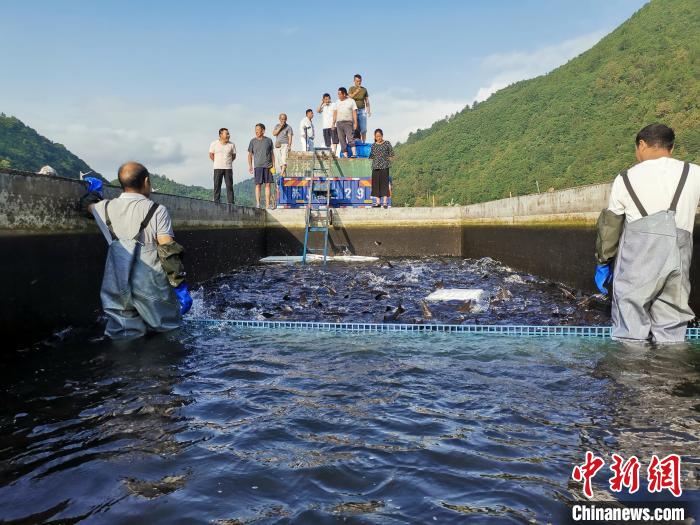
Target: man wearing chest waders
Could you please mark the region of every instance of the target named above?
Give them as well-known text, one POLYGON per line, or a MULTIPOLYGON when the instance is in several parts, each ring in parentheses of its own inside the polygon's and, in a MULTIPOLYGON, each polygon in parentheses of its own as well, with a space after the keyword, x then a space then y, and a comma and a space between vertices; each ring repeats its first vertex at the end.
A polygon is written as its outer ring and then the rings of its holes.
POLYGON ((178 328, 182 323, 182 315, 190 309, 192 302, 185 279, 183 260, 184 248, 175 241, 170 217, 166 208, 150 200, 151 188, 149 173, 143 165, 131 161, 119 167, 118 176, 123 192, 117 199, 102 200, 102 180, 86 177, 88 192, 81 200, 81 209, 89 211, 95 219, 109 246, 100 295, 107 320, 105 334, 113 339, 129 339, 143 336, 148 331, 164 332, 178 328))
POLYGON ((688 304, 690 289, 689 272, 692 254, 692 234, 700 193, 700 167, 671 158, 675 140, 674 130, 662 124, 652 124, 641 130, 636 137, 636 157, 639 163, 618 175, 612 186, 608 208, 600 214, 597 225, 596 257, 598 265, 596 269, 595 282, 602 293, 606 293, 612 281, 612 337, 617 340, 638 341, 651 340, 660 343, 675 343, 684 341, 687 323, 695 316, 688 304))

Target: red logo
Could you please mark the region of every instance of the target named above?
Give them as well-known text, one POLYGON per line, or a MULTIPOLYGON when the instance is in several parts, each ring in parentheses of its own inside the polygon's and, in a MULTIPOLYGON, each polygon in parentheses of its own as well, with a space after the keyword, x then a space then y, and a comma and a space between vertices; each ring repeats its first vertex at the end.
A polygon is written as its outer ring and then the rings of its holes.
POLYGON ((584 483, 584 495, 589 498, 593 498, 592 483, 592 479, 596 474, 605 464, 604 459, 594 456, 592 452, 588 451, 586 454, 586 459, 584 464, 575 466, 572 473, 572 478, 576 481, 584 483))
POLYGON ((682 494, 682 490, 680 480, 680 468, 681 460, 679 455, 675 454, 671 454, 660 460, 657 455, 653 455, 651 462, 647 470, 648 476, 648 488, 649 492, 660 492, 667 488, 674 496, 678 497, 682 494))
MULTIPOLYGON (((660 492, 667 490, 676 497, 681 496, 682 492, 680 479, 681 467, 681 457, 676 454, 671 454, 660 460, 657 455, 653 455, 647 470, 648 492, 660 492)), ((610 468, 613 474, 608 480, 610 491, 619 493, 626 488, 628 493, 633 494, 639 490, 640 486, 639 474, 641 465, 639 460, 635 455, 625 461, 620 455, 613 453, 610 468)), ((605 464, 603 458, 595 456, 592 452, 587 450, 584 464, 574 466, 572 473, 572 480, 583 483, 583 493, 589 499, 593 498, 592 481, 595 476, 605 464)))
POLYGON ((610 467, 614 474, 609 480, 609 485, 612 492, 621 492, 623 487, 627 488, 630 494, 637 492, 639 488, 639 474, 640 464, 637 457, 633 456, 625 462, 621 456, 612 453, 613 463, 610 467))

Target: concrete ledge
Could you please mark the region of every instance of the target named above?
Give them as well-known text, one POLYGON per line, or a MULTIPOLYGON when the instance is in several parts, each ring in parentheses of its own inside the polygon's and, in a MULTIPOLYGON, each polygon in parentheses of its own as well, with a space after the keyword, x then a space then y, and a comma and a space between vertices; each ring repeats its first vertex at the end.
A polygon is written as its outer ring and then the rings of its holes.
MULTIPOLYGON (((463 218, 463 209, 458 207, 414 208, 400 207, 386 208, 347 208, 333 209, 333 221, 346 227, 360 226, 365 227, 374 226, 379 227, 443 225, 459 225, 463 218)), ((285 228, 294 227, 305 227, 305 209, 278 209, 276 210, 268 210, 267 227, 281 227, 285 228)))
MULTIPOLYGON (((69 325, 84 325, 94 321, 101 311, 99 293, 107 248, 107 244, 92 220, 80 216, 76 209, 77 200, 85 193, 85 183, 75 180, 0 169, 0 254, 0 274, 8 276, 3 290, 5 299, 0 303, 0 329, 9 348, 25 346, 69 325)), ((266 254, 265 211, 237 206, 217 205, 212 202, 154 193, 153 199, 167 207, 173 219, 176 237, 186 250, 185 260, 189 281, 192 285, 233 269, 237 266, 256 262, 266 254)), ((106 198, 118 197, 120 190, 109 186, 105 191, 106 198)))
MULTIPOLYGON (((53 233, 62 232, 97 231, 92 221, 81 216, 77 211, 76 206, 80 197, 85 193, 85 183, 78 180, 11 170, 0 169, 0 235, 12 231, 22 231, 35 233, 48 232, 53 233)), ((241 206, 222 205, 207 201, 158 193, 153 193, 152 199, 168 208, 175 228, 264 228, 266 219, 265 211, 241 206)), ((108 185, 104 190, 105 198, 115 198, 121 193, 121 189, 108 185)))
POLYGON ((611 183, 606 184, 597 184, 538 194, 522 196, 475 204, 466 206, 465 211, 465 218, 474 219, 492 219, 506 217, 518 217, 552 215, 569 215, 575 213, 598 213, 607 206, 611 188, 611 183))
POLYGON ((591 226, 595 224, 599 215, 600 211, 596 212, 586 212, 559 214, 548 214, 534 215, 514 216, 492 217, 477 218, 465 217, 460 223, 466 226, 475 225, 529 225, 534 227, 539 226, 552 226, 556 225, 577 226, 591 226))

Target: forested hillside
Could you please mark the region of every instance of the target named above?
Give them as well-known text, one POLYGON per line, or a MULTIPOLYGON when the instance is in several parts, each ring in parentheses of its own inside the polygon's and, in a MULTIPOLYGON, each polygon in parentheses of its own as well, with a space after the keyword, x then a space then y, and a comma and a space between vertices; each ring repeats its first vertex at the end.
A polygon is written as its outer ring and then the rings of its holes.
MULTIPOLYGON (((165 176, 157 174, 151 174, 151 183, 155 192, 207 200, 212 200, 214 190, 195 185, 188 185, 177 182, 165 176)), ((254 192, 253 178, 242 181, 234 185, 235 204, 242 205, 254 205, 254 192)), ((226 202, 226 187, 223 183, 221 193, 221 202, 226 202)), ((115 185, 119 185, 118 179, 114 179, 111 183, 115 185)))
POLYGON ((78 178, 80 172, 86 173, 92 170, 85 162, 66 149, 63 145, 51 141, 23 123, 19 119, 0 113, 0 167, 36 172, 46 165, 53 167, 61 177, 78 178))
POLYGON ((537 184, 542 191, 611 180, 618 171, 635 163, 633 137, 642 126, 654 122, 664 122, 677 131, 677 157, 696 162, 700 160, 700 0, 653 0, 588 51, 546 75, 514 84, 496 93, 486 101, 411 135, 405 144, 399 145, 393 171, 395 204, 430 205, 434 195, 436 204, 443 205, 451 202, 465 204, 537 192, 537 184))
MULTIPOLYGON (((242 181, 234 185, 235 200, 236 204, 248 206, 255 206, 255 187, 253 177, 242 181)), ((222 188, 222 199, 225 199, 225 190, 222 188)), ((263 203, 264 201, 264 189, 263 191, 263 203)))

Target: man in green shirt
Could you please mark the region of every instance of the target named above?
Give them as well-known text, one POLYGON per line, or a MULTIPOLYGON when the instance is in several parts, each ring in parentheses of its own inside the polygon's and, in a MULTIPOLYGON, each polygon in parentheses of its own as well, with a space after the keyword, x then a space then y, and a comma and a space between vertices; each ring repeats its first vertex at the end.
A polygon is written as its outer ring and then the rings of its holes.
POLYGON ((358 108, 357 113, 358 125, 362 142, 366 142, 367 128, 367 118, 371 116, 370 102, 367 89, 361 85, 362 83, 362 78, 360 74, 354 74, 354 85, 350 88, 349 93, 350 98, 354 99, 358 108))

